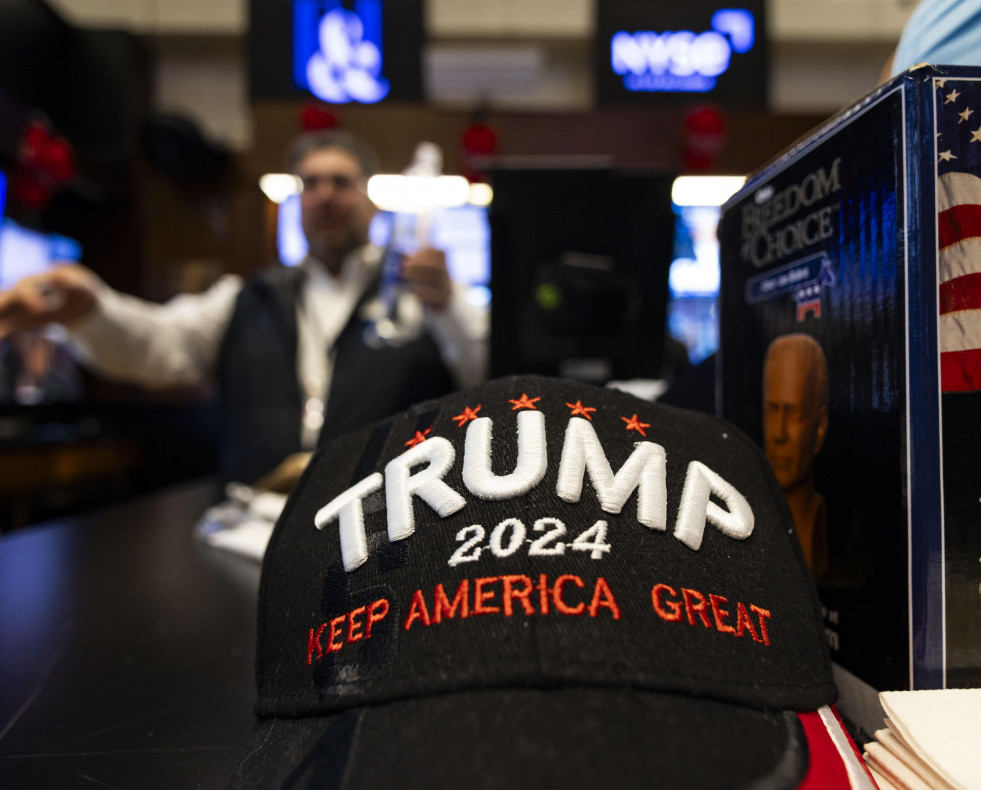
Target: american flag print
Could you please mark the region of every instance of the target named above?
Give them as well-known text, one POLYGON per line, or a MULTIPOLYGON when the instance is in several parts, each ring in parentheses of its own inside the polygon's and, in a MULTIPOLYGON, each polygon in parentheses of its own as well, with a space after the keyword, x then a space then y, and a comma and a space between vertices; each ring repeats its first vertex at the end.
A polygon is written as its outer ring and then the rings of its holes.
POLYGON ((938 299, 941 389, 945 392, 981 390, 981 82, 974 80, 952 80, 936 79, 936 148, 938 273, 939 295, 938 299))

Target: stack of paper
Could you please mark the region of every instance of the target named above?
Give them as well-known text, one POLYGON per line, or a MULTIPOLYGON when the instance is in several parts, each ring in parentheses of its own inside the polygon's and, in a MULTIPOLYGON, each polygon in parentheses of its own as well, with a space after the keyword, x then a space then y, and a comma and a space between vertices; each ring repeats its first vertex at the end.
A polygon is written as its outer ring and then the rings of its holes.
POLYGON ((981 689, 949 689, 943 690, 883 692, 879 697, 886 715, 885 728, 875 732, 875 742, 866 744, 864 758, 881 790, 981 790, 981 689))

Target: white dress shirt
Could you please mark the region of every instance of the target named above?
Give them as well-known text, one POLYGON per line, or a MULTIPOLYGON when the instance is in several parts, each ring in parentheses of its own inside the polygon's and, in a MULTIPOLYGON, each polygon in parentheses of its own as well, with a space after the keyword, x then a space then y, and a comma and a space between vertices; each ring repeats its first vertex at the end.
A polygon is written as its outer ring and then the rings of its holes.
MULTIPOLYGON (((152 388, 200 384, 210 380, 222 340, 244 280, 232 274, 222 276, 204 293, 179 295, 161 305, 123 294, 102 283, 93 312, 67 329, 84 364, 107 377, 152 388)), ((308 256, 301 265, 308 271, 303 293, 297 307, 298 346, 297 365, 299 381, 307 403, 315 397, 326 403, 333 371, 331 349, 380 263, 382 250, 372 244, 351 252, 337 276, 332 276, 318 260, 308 256)), ((440 349, 443 360, 461 386, 472 386, 485 378, 487 358, 487 314, 468 303, 462 290, 454 285, 454 295, 442 311, 427 310, 413 295, 404 292, 399 299, 400 320, 411 329, 426 326, 440 349)), ((316 435, 308 427, 303 438, 306 447, 316 435)))

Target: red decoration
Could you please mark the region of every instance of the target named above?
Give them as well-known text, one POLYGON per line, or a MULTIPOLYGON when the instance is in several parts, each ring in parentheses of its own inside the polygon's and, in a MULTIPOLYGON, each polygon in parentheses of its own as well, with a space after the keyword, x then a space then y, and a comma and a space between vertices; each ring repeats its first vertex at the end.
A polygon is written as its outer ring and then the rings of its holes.
POLYGON ((593 407, 587 407, 582 404, 580 400, 579 400, 574 404, 566 402, 566 404, 572 411, 570 416, 575 416, 580 415, 585 417, 590 421, 592 421, 591 412, 595 412, 597 409, 593 407))
POLYGON ((516 410, 524 408, 533 410, 537 410, 537 408, 534 404, 541 399, 540 397, 530 398, 523 392, 520 399, 508 399, 513 405, 511 410, 516 410))
POLYGON ((710 170, 717 162, 725 142, 726 132, 726 123, 724 115, 717 107, 711 104, 698 104, 685 113, 683 132, 683 157, 685 169, 696 171, 710 170))
POLYGON ((646 437, 646 433, 644 429, 650 427, 650 424, 644 423, 640 421, 636 413, 629 419, 621 415, 621 419, 626 423, 626 431, 634 430, 638 431, 641 435, 646 437))
POLYGON ((67 183, 75 176, 75 161, 73 151, 67 141, 61 138, 53 138, 41 152, 41 165, 57 183, 67 183))
POLYGON ((465 407, 464 411, 460 414, 452 417, 453 420, 457 422, 458 427, 462 427, 467 421, 478 419, 478 413, 483 406, 479 403, 475 408, 465 407))
POLYGON ((321 131, 330 129, 338 125, 338 120, 334 113, 322 105, 308 103, 302 108, 300 120, 303 128, 308 131, 321 131))
POLYGON ((12 174, 10 187, 12 196, 20 203, 32 209, 39 210, 45 207, 51 201, 52 193, 48 185, 37 178, 32 171, 18 165, 12 174))
POLYGON ((432 425, 424 431, 417 430, 413 438, 403 444, 409 447, 413 447, 425 441, 432 430, 432 425))
POLYGON ((462 142, 465 150, 471 153, 488 155, 493 153, 496 149, 497 145, 497 134, 491 127, 478 123, 470 126, 465 130, 462 138, 462 142))
POLYGON ((492 155, 496 152, 498 143, 497 134, 493 128, 483 122, 475 121, 465 129, 461 138, 462 150, 462 166, 463 174, 470 182, 481 182, 487 180, 477 166, 475 159, 492 155))
POLYGON ((11 192, 14 197, 28 207, 38 210, 44 208, 59 189, 74 178, 76 171, 74 151, 66 139, 58 135, 43 122, 35 120, 30 122, 23 132, 11 181, 11 192))

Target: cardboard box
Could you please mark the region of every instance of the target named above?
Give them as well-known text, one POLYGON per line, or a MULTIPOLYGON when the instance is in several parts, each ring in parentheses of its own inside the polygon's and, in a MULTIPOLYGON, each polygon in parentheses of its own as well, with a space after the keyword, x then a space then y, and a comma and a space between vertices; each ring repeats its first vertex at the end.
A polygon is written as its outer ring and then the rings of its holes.
POLYGON ((720 224, 721 270, 719 371, 722 413, 765 446, 788 497, 824 605, 827 633, 842 687, 841 711, 863 735, 881 724, 874 695, 883 690, 981 686, 981 68, 923 66, 902 74, 830 120, 754 175, 724 207, 720 224))

